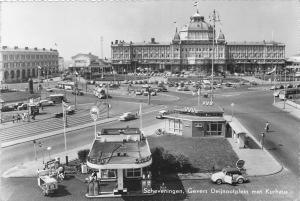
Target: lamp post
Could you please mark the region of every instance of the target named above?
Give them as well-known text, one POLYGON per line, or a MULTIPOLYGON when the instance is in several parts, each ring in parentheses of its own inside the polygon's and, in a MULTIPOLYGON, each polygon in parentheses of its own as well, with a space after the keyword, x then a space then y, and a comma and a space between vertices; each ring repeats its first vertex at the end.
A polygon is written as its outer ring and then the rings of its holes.
POLYGON ((285 79, 284 92, 284 100, 283 109, 285 109, 286 97, 286 86, 287 88, 286 83, 286 68, 285 71, 285 79))
POLYGON ((235 104, 233 103, 231 103, 230 107, 231 105, 231 122, 233 119, 233 108, 235 104))
POLYGON ((51 160, 51 151, 52 147, 48 146, 50 147, 47 147, 47 149, 49 156, 49 160, 51 160))

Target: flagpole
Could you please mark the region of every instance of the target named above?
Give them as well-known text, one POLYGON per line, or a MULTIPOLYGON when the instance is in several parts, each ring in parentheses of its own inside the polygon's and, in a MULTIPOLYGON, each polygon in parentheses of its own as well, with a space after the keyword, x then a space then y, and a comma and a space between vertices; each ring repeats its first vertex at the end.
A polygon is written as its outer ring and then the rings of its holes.
POLYGON ((197 93, 198 95, 198 108, 200 105, 200 88, 199 88, 197 93))
POLYGON ((142 130, 142 104, 140 102, 140 112, 139 110, 140 116, 140 130, 142 130))

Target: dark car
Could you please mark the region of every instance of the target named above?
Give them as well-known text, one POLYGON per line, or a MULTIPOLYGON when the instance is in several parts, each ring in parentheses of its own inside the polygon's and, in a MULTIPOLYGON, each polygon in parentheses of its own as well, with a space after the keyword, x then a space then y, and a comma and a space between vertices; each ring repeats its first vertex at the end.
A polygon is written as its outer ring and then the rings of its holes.
POLYGON ((72 91, 72 94, 75 95, 75 94, 79 96, 83 96, 84 94, 84 92, 80 90, 75 90, 77 91, 72 91))

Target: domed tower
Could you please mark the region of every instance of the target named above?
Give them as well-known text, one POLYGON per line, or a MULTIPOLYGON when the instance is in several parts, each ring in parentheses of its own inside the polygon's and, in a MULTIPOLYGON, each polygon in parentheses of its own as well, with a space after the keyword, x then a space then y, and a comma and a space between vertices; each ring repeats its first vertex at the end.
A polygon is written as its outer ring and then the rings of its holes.
POLYGON ((213 28, 210 24, 206 22, 204 16, 201 16, 198 11, 194 14, 194 15, 190 17, 190 21, 188 25, 184 26, 182 30, 180 32, 180 39, 183 40, 212 40, 213 36, 213 28))
POLYGON ((219 43, 224 43, 225 41, 225 37, 222 31, 220 30, 217 41, 219 43))
POLYGON ((180 41, 180 36, 177 30, 177 26, 176 29, 175 34, 173 39, 173 43, 179 43, 180 41))

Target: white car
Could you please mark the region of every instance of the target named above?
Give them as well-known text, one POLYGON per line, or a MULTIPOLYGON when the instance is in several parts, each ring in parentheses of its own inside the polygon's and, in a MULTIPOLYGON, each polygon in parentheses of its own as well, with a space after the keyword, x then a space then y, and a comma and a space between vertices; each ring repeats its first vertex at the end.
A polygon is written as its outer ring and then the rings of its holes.
POLYGON ((39 102, 41 106, 53 106, 54 104, 54 102, 50 100, 40 100, 39 102))
POLYGON ((282 90, 277 90, 273 92, 273 96, 278 97, 279 97, 279 95, 282 90))
POLYGON ((125 113, 119 117, 119 120, 122 121, 126 121, 136 119, 136 115, 130 112, 127 112, 125 113))
POLYGON ((220 172, 219 172, 212 174, 211 178, 212 182, 221 185, 219 184, 226 183, 230 184, 237 183, 241 184, 248 181, 248 179, 244 173, 237 168, 233 168, 227 167, 229 168, 222 168, 224 169, 220 172))

